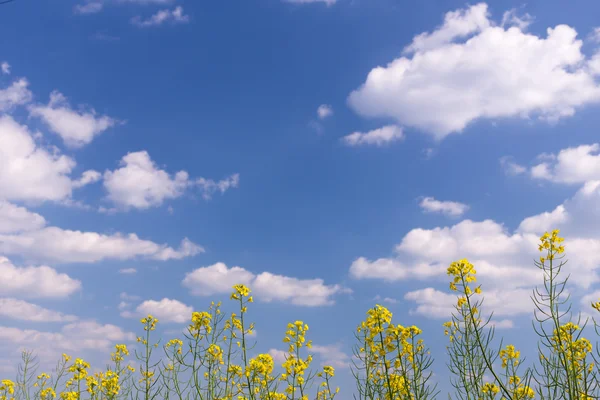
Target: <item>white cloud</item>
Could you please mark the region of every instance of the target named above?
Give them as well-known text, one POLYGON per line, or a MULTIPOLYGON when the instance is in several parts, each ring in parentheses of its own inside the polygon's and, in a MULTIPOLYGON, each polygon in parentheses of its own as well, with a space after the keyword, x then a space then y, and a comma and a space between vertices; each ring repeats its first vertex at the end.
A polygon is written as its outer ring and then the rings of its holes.
POLYGON ((159 301, 151 300, 146 300, 136 307, 135 312, 130 312, 124 311, 121 315, 125 317, 131 317, 138 316, 143 317, 150 314, 159 319, 159 321, 166 322, 184 323, 185 322, 190 321, 193 309, 193 308, 177 300, 165 298, 159 301))
POLYGON ((186 171, 178 171, 173 178, 165 171, 158 168, 146 151, 131 152, 123 157, 120 164, 121 168, 114 171, 105 171, 104 176, 104 186, 108 193, 108 199, 118 205, 126 208, 131 207, 142 209, 161 205, 165 199, 177 198, 182 195, 189 184, 189 177, 186 171))
POLYGON ((12 298, 0 298, 0 316, 12 319, 36 322, 68 322, 75 321, 79 318, 73 315, 68 315, 55 311, 47 309, 25 301, 12 298))
POLYGON ((545 161, 532 167, 530 172, 533 178, 568 184, 580 184, 592 180, 600 180, 600 144, 596 143, 589 145, 582 145, 561 150, 557 155, 551 154, 544 154, 537 158, 545 161))
POLYGON ((282 0, 285 2, 297 4, 302 4, 319 3, 323 3, 327 5, 327 6, 331 6, 335 4, 338 0, 282 0))
MULTIPOLYGON (((107 198, 115 204, 122 210, 126 210, 130 208, 145 209, 162 205, 165 200, 178 198, 183 195, 188 188, 193 187, 199 188, 204 198, 209 200, 215 192, 223 193, 239 185, 239 174, 234 174, 227 178, 219 181, 203 178, 190 180, 189 175, 186 171, 179 171, 173 176, 158 167, 146 151, 130 152, 122 158, 119 169, 112 171, 107 170, 104 174, 104 186, 108 193, 107 198)), ((111 212, 118 211, 118 208, 107 210, 111 212)))
MULTIPOLYGON (((439 227, 432 229, 414 229, 407 233, 397 246, 395 257, 378 259, 372 262, 362 257, 354 261, 350 268, 350 275, 357 279, 375 279, 391 281, 414 279, 440 283, 446 287, 448 280, 444 269, 453 261, 467 257, 475 266, 478 274, 478 283, 482 283, 487 309, 507 316, 511 313, 530 312, 533 305, 527 300, 533 287, 543 284, 542 272, 532 264, 541 255, 537 248, 541 234, 552 229, 560 229, 562 236, 566 237, 567 258, 569 262, 563 266, 563 276, 570 274, 570 284, 580 289, 573 293, 581 293, 600 281, 598 270, 600 266, 600 235, 596 227, 600 224, 600 212, 597 205, 600 201, 600 181, 588 181, 575 195, 550 211, 524 218, 516 231, 511 233, 500 224, 491 220, 477 222, 465 220, 451 227, 439 227), (522 309, 519 302, 524 304, 522 309)), ((415 301, 418 306, 415 312, 440 317, 448 315, 448 301, 454 295, 432 288, 413 291, 406 299, 415 301)), ((543 155, 543 159, 550 159, 549 155, 543 155)))
POLYGON ((74 322, 66 325, 58 332, 41 331, 29 329, 22 329, 4 326, 0 326, 0 346, 9 346, 14 351, 20 352, 23 348, 33 351, 39 356, 44 355, 56 357, 62 352, 74 352, 78 353, 83 350, 91 350, 105 352, 109 351, 115 342, 135 341, 135 333, 124 331, 115 325, 107 324, 103 325, 91 320, 74 322))
POLYGON ((527 168, 518 164, 514 162, 512 157, 508 156, 500 157, 500 163, 506 174, 513 176, 520 175, 526 172, 527 168))
POLYGON ((11 70, 10 64, 7 62, 5 61, 0 64, 0 69, 3 74, 10 74, 11 70))
POLYGON ((92 14, 100 12, 103 8, 104 4, 102 1, 89 1, 89 2, 82 4, 75 5, 74 10, 75 14, 92 14))
POLYGON ((403 129, 395 125, 391 125, 370 131, 366 133, 356 132, 343 137, 342 140, 346 145, 351 146, 370 145, 383 146, 392 142, 402 140, 404 137, 403 129))
POLYGON ((240 267, 233 267, 229 268, 223 263, 219 262, 210 266, 199 268, 187 274, 182 282, 183 286, 187 287, 192 295, 203 296, 209 296, 222 293, 228 293, 232 291, 232 287, 236 284, 243 284, 249 286, 254 278, 254 274, 240 267))
POLYGON ((548 29, 546 38, 523 32, 518 26, 501 27, 488 18, 487 4, 480 3, 465 9, 446 14, 444 24, 431 33, 418 34, 405 50, 405 55, 391 62, 387 66, 374 68, 369 74, 364 84, 348 96, 349 105, 361 115, 368 117, 383 117, 394 118, 401 124, 416 127, 441 139, 450 134, 460 132, 470 123, 478 119, 493 119, 511 117, 527 117, 534 115, 551 122, 574 114, 576 108, 600 101, 600 88, 596 82, 588 60, 581 52, 582 41, 577 39, 577 32, 565 24, 548 29))
POLYGON ((113 4, 123 4, 146 5, 164 5, 169 4, 174 2, 174 0, 117 0, 113 1, 109 0, 84 0, 82 4, 75 5, 74 10, 75 14, 83 15, 97 13, 103 10, 105 5, 109 2, 113 4))
POLYGON ((72 158, 60 154, 57 149, 48 149, 36 144, 32 134, 26 126, 18 124, 12 117, 5 115, 0 118, 0 142, 4 145, 0 146, 0 197, 9 200, 36 201, 65 201, 70 199, 73 189, 81 186, 86 183, 90 183, 93 173, 88 170, 80 180, 73 181, 70 176, 76 164, 72 158))
POLYGON ((138 4, 142 5, 155 4, 168 4, 174 2, 174 0, 118 0, 119 2, 124 3, 138 4))
POLYGON ((526 232, 544 232, 552 230, 567 221, 569 217, 564 206, 565 205, 560 205, 550 212, 546 212, 530 217, 524 219, 519 226, 519 230, 526 232))
POLYGON ((134 268, 123 268, 125 269, 120 269, 119 272, 121 274, 136 274, 137 272, 138 271, 134 268))
POLYGON ((506 319, 504 319, 499 321, 491 320, 490 319, 489 325, 495 327, 495 329, 510 329, 514 327, 514 324, 512 320, 506 319))
POLYGON ((600 27, 595 27, 597 28, 594 28, 590 36, 593 41, 597 43, 600 43, 600 27))
POLYGON ((397 304, 398 302, 398 300, 394 298, 387 297, 383 298, 379 295, 378 295, 372 300, 377 301, 381 301, 385 303, 393 304, 397 304))
POLYGON ((2 285, 0 285, 0 295, 5 296, 16 296, 28 298, 64 298, 80 290, 82 286, 80 281, 70 278, 67 274, 59 273, 54 269, 47 266, 31 267, 16 267, 5 257, 0 256, 0 275, 2 278, 2 285))
POLYGON ((25 208, 17 206, 6 201, 0 200, 0 234, 5 233, 11 233, 41 229, 46 223, 45 219, 40 215, 29 211, 25 208))
POLYGON ((136 295, 131 295, 125 292, 121 292, 123 293, 120 293, 120 299, 132 301, 136 301, 141 299, 141 297, 136 295))
POLYGON ((415 266, 408 266, 396 259, 386 258, 381 258, 374 261, 370 261, 364 257, 359 257, 352 263, 349 271, 352 278, 357 279, 378 279, 391 282, 408 279, 412 277, 423 279, 429 277, 438 276, 444 272, 446 268, 443 265, 422 263, 415 266))
POLYGON ((350 367, 350 356, 341 350, 341 345, 337 344, 338 345, 312 345, 311 352, 318 354, 320 357, 322 366, 326 365, 330 365, 337 369, 337 368, 341 369, 350 367))
POLYGON ((449 201, 441 201, 437 200, 432 197, 426 197, 421 200, 420 205, 424 212, 435 213, 439 213, 444 214, 455 217, 463 215, 469 208, 469 206, 465 204, 457 202, 449 201))
MULTIPOLYGON (((0 111, 7 111, 17 106, 26 104, 30 102, 33 96, 31 92, 28 88, 29 83, 24 77, 11 84, 8 88, 0 89, 0 111)), ((5 72, 4 63, 2 69, 4 74, 5 72)), ((10 67, 7 68, 10 72, 10 67)))
POLYGON ((502 27, 507 27, 514 26, 518 27, 521 31, 525 31, 529 26, 530 24, 534 22, 534 17, 527 13, 523 14, 518 14, 516 9, 511 9, 511 10, 504 12, 501 24, 502 27))
POLYGON ((56 227, 47 227, 39 230, 26 232, 18 234, 0 234, 0 253, 19 255, 27 259, 52 261, 60 263, 91 263, 109 259, 125 260, 139 257, 163 261, 174 259, 180 259, 193 256, 204 251, 201 247, 186 239, 182 240, 179 248, 175 249, 166 245, 161 245, 151 241, 141 239, 135 234, 124 235, 120 233, 108 235, 92 232, 66 230, 56 227))
POLYGON ((76 111, 71 108, 64 95, 57 91, 53 91, 50 95, 50 100, 48 104, 44 106, 40 105, 30 107, 30 114, 41 119, 50 129, 53 132, 59 135, 67 146, 75 148, 83 146, 90 143, 95 137, 116 124, 118 121, 107 116, 97 116, 94 108, 87 111, 76 111))
POLYGON ((192 295, 203 296, 209 296, 215 294, 231 293, 234 284, 244 284, 250 288, 257 299, 265 302, 280 301, 302 306, 320 306, 334 304, 332 296, 348 291, 339 285, 325 285, 322 279, 300 279, 263 272, 256 275, 240 267, 234 267, 228 268, 224 263, 218 263, 210 266, 199 268, 187 274, 182 282, 183 286, 187 287, 192 295))
POLYGON ((318 107, 317 112, 318 117, 322 120, 333 115, 333 109, 331 105, 323 104, 318 107))
POLYGON ((445 16, 443 25, 437 28, 434 32, 430 33, 424 32, 414 37, 412 43, 404 49, 405 53, 421 52, 436 49, 451 42, 456 39, 463 38, 490 27, 491 23, 488 16, 487 4, 480 3, 465 9, 449 12, 445 16))
POLYGON ((144 19, 140 16, 136 16, 131 19, 131 23, 136 26, 141 27, 146 27, 159 26, 166 22, 176 23, 177 24, 188 23, 190 19, 189 15, 184 14, 182 6, 178 6, 171 10, 165 9, 159 11, 147 19, 144 19))
MULTIPOLYGON (((600 240, 600 236, 597 227, 600 223, 600 210, 597 208, 600 201, 600 181, 589 181, 578 190, 573 197, 567 200, 550 212, 543 212, 523 220, 519 226, 519 231, 523 231, 532 232, 539 235, 548 230, 550 227, 560 229, 562 234, 569 240, 569 250, 575 246, 579 246, 580 240, 600 240)), ((578 257, 583 254, 570 254, 570 257, 578 257)), ((586 255, 590 252, 589 250, 581 249, 586 255)))
POLYGON ((87 170, 82 174, 81 178, 73 182, 73 187, 75 188, 79 188, 85 186, 89 184, 94 183, 100 180, 102 176, 98 171, 92 170, 87 170))
POLYGON ((285 351, 277 349, 269 349, 268 353, 273 359, 275 364, 281 365, 282 364, 286 361, 287 354, 285 351))
POLYGON ((203 198, 207 200, 211 198, 214 193, 218 191, 222 194, 228 190, 232 188, 237 188, 239 185, 239 174, 234 174, 222 180, 216 182, 213 180, 202 178, 198 178, 194 183, 201 189, 203 198))
MULTIPOLYGON (((531 289, 512 289, 485 290, 483 294, 485 311, 488 314, 493 311, 495 316, 510 316, 531 313, 534 306, 531 300, 531 289)), ((413 301, 417 303, 416 309, 409 311, 413 314, 417 314, 432 318, 449 318, 452 313, 456 313, 454 306, 457 301, 457 296, 453 293, 442 292, 431 288, 427 288, 406 293, 404 299, 413 301)))

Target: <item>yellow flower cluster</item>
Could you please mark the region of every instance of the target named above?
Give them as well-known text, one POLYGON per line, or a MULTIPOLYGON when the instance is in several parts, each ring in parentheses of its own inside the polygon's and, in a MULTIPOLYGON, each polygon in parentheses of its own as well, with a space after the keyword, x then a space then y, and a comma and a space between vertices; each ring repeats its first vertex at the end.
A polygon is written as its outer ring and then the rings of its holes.
POLYGON ((492 396, 498 394, 500 390, 500 388, 496 385, 492 383, 485 383, 481 389, 484 394, 491 394, 492 396))
POLYGON ((40 392, 40 400, 49 400, 54 399, 56 398, 56 394, 55 390, 51 387, 47 387, 49 388, 42 389, 40 392))
POLYGON ((115 352, 111 353, 111 360, 114 362, 119 362, 124 360, 124 356, 125 356, 129 355, 129 351, 126 345, 124 344, 117 344, 115 347, 115 352))
POLYGON ((547 251, 547 257, 540 257, 540 263, 544 264, 546 260, 553 260, 556 254, 562 254, 565 249, 564 245, 560 245, 565 239, 558 236, 560 230, 554 230, 550 233, 546 232, 540 237, 540 244, 538 248, 539 252, 547 251))
POLYGON ((34 383, 33 387, 39 387, 40 389, 39 395, 41 400, 48 400, 56 398, 56 394, 53 388, 51 387, 46 388, 47 381, 50 379, 50 375, 46 373, 42 373, 37 376, 37 382, 34 383))
POLYGON ((223 357, 223 351, 218 345, 214 344, 210 344, 210 345, 207 351, 209 363, 214 364, 224 364, 223 357))
POLYGON ((289 344, 288 354, 285 361, 282 366, 285 372, 280 375, 280 380, 287 380, 288 386, 285 390, 288 394, 294 396, 296 389, 302 391, 306 383, 305 373, 310 365, 313 358, 310 354, 304 359, 300 357, 300 349, 303 347, 312 348, 312 341, 306 341, 306 333, 309 329, 308 325, 301 321, 296 321, 293 323, 288 323, 286 334, 283 341, 289 344))
POLYGON ((0 400, 6 400, 8 399, 8 395, 10 395, 14 394, 15 388, 15 383, 10 380, 6 379, 1 381, 0 392, 1 394, 3 391, 3 395, 0 396, 0 400))
POLYGON ((101 385, 103 393, 109 396, 117 396, 120 391, 119 376, 115 371, 107 370, 105 374, 101 376, 101 385))
MULTIPOLYGON (((240 284, 236 285, 235 284, 233 288, 235 292, 231 294, 230 298, 236 300, 238 300, 245 297, 248 297, 250 293, 251 292, 249 288, 244 285, 240 284)), ((252 302, 251 297, 248 301, 252 302)))
POLYGON ((259 354, 257 357, 250 360, 248 367, 245 373, 246 377, 254 384, 254 393, 258 395, 261 398, 269 398, 277 394, 270 390, 272 387, 275 379, 272 375, 274 368, 274 362, 272 356, 269 354, 259 354))
POLYGON ((333 393, 330 387, 330 379, 335 376, 335 371, 333 367, 327 365, 323 367, 323 371, 318 373, 317 376, 323 378, 323 382, 319 385, 322 389, 317 392, 317 396, 316 400, 332 400, 335 396, 335 395, 339 393, 340 388, 338 386, 333 393))
POLYGON ((204 334, 210 334, 212 331, 212 315, 207 312, 192 312, 192 323, 189 327, 190 331, 194 337, 198 338, 204 334))
POLYGON ((183 341, 179 339, 172 339, 168 341, 165 346, 167 349, 173 347, 177 353, 177 354, 182 354, 182 351, 183 341))
POLYGON ((417 355, 423 355, 425 351, 423 341, 415 338, 423 332, 416 326, 405 327, 400 324, 396 325, 392 323, 392 314, 385 306, 377 305, 367 312, 367 318, 358 326, 357 331, 361 336, 363 346, 359 348, 360 359, 365 365, 367 385, 377 388, 392 398, 412 398, 415 394, 410 392, 411 378, 418 379, 422 375, 421 366, 417 361, 417 355))
POLYGON ((72 379, 76 381, 80 381, 86 378, 87 374, 87 369, 90 368, 90 364, 79 358, 77 358, 74 363, 69 367, 68 371, 74 373, 73 377, 72 379))
POLYGON ((578 325, 569 322, 559 327, 558 333, 556 329, 555 329, 551 338, 554 350, 564 355, 570 368, 578 379, 582 380, 585 367, 586 364, 589 369, 593 368, 594 363, 586 363, 586 357, 592 352, 592 345, 590 341, 582 336, 575 340, 574 339, 574 333, 581 329, 578 325))
POLYGON ((148 315, 148 316, 140 320, 141 323, 145 325, 144 328, 145 331, 150 331, 155 330, 156 326, 156 324, 160 321, 151 315, 148 315))
POLYGON ((511 363, 515 366, 519 365, 520 351, 515 350, 514 345, 507 345, 506 348, 500 351, 499 355, 502 361, 502 368, 506 368, 509 362, 513 362, 511 363))

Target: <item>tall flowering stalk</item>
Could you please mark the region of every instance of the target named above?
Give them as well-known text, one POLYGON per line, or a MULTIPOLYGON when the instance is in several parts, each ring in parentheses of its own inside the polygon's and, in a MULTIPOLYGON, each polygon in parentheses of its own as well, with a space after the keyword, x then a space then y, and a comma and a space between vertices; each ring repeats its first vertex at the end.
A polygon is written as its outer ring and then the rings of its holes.
POLYGON ((136 351, 136 358, 142 362, 139 369, 141 377, 135 385, 136 389, 143 394, 144 400, 152 400, 158 396, 161 391, 161 387, 156 385, 159 381, 155 378, 156 372, 155 368, 161 361, 151 364, 152 353, 154 348, 158 347, 160 340, 152 345, 150 339, 151 332, 154 331, 159 320, 150 315, 140 320, 145 332, 145 337, 138 336, 136 341, 144 346, 144 352, 140 354, 136 351))
POLYGON ((536 307, 535 316, 537 323, 534 327, 535 331, 542 338, 538 347, 539 359, 539 367, 536 367, 536 380, 538 384, 538 393, 541 399, 557 399, 562 398, 577 399, 587 399, 592 393, 598 389, 598 382, 593 363, 592 344, 581 335, 587 321, 581 326, 581 317, 576 324, 571 322, 564 322, 565 316, 570 313, 569 295, 564 296, 564 292, 569 276, 560 281, 559 276, 566 261, 563 262, 565 248, 563 238, 558 236, 560 230, 555 230, 550 233, 546 232, 540 238, 540 243, 538 250, 543 254, 535 264, 543 272, 544 286, 542 290, 536 289, 532 298, 536 307), (568 307, 564 311, 559 308, 566 305, 568 307))
POLYGON ((432 373, 426 370, 431 366, 433 360, 429 355, 422 340, 417 338, 422 332, 417 326, 406 327, 392 324, 392 314, 385 306, 377 305, 368 311, 366 320, 361 323, 357 329, 357 337, 360 343, 355 350, 355 358, 359 361, 353 361, 353 374, 356 380, 360 399, 383 399, 390 400, 401 399, 420 400, 433 398, 435 387, 429 384, 432 373))
POLYGON ((494 326, 488 328, 492 315, 484 322, 481 316, 482 299, 476 298, 482 295, 481 285, 476 286, 472 285, 477 281, 475 268, 468 260, 463 259, 452 263, 447 270, 447 274, 453 278, 450 284, 450 289, 459 295, 451 321, 444 323, 445 334, 449 336, 450 343, 447 347, 450 358, 449 369, 453 376, 451 383, 457 390, 456 397, 465 400, 485 398, 492 399, 499 393, 506 399, 515 400, 527 397, 532 398, 534 393, 529 384, 531 377, 531 372, 527 370, 523 378, 516 375, 519 363, 520 354, 511 344, 502 350, 494 351, 491 347, 494 335, 494 326), (494 362, 500 356, 504 374, 499 373, 494 367, 494 362), (492 382, 484 382, 484 375, 487 371, 492 377, 492 382))

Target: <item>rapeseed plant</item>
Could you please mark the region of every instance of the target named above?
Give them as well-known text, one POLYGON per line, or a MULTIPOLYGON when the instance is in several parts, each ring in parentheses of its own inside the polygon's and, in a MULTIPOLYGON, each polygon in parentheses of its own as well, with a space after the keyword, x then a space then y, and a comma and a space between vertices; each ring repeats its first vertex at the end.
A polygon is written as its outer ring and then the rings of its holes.
MULTIPOLYGON (((248 322, 248 309, 253 300, 250 289, 242 284, 234 286, 230 297, 239 309, 227 316, 221 312, 221 303, 212 303, 207 311, 193 312, 185 337, 187 341, 172 338, 163 347, 166 360, 153 361, 153 351, 160 345, 151 336, 159 321, 151 315, 140 320, 145 334, 136 338, 143 351, 134 350, 139 367, 131 366, 130 351, 125 344, 117 344, 105 371, 91 375, 89 363, 64 353, 53 374, 43 373, 35 375, 36 363, 30 352, 23 352, 17 380, 0 380, 0 400, 78 400, 155 399, 234 400, 333 400, 341 389, 333 386, 334 367, 325 365, 319 373, 312 370, 312 341, 307 339, 309 328, 302 320, 287 324, 283 341, 288 347, 280 374, 276 374, 276 365, 271 354, 259 354, 249 359, 250 345, 247 340, 254 330, 254 323, 248 322)), ((563 295, 568 278, 559 280, 565 249, 559 230, 542 235, 538 249, 543 254, 534 264, 543 272, 544 286, 534 291, 534 330, 540 337, 537 362, 520 373, 525 360, 513 344, 493 348, 494 327, 490 322, 493 314, 483 318, 483 291, 477 280, 476 267, 465 259, 451 263, 447 270, 450 281, 449 288, 458 294, 451 319, 443 324, 448 343, 450 381, 456 390, 448 399, 476 400, 568 399, 587 400, 600 398, 600 383, 597 366, 600 353, 582 334, 587 322, 571 322, 566 317, 571 308, 563 309, 569 297, 563 295)), ((352 371, 356 381, 359 400, 425 400, 437 397, 436 385, 430 382, 433 359, 421 338, 422 331, 418 327, 394 324, 391 311, 379 304, 367 311, 367 318, 357 326, 352 371)), ((600 301, 591 304, 600 313, 600 301)), ((600 328, 594 319, 594 327, 598 335, 600 328)))

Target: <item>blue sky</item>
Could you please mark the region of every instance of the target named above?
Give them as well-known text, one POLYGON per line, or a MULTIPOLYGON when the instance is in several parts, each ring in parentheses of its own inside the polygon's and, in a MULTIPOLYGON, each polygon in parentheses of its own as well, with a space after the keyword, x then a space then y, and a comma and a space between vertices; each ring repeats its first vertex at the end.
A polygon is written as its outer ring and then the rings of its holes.
POLYGON ((11 349, 0 363, 0 369, 10 376, 20 347, 37 348, 51 340, 53 349, 40 354, 52 365, 63 350, 102 366, 113 343, 126 342, 139 330, 138 316, 151 308, 160 319, 166 337, 186 326, 175 316, 206 308, 211 300, 227 299, 231 284, 244 279, 257 293, 251 316, 257 324, 259 351, 279 350, 287 321, 301 319, 310 324, 312 340, 322 346, 318 361, 339 365, 339 385, 353 385, 347 368, 354 329, 369 308, 385 297, 397 323, 420 325, 436 359, 435 370, 444 394, 447 387, 442 322, 448 320, 446 266, 458 258, 469 257, 476 265, 502 329, 497 332, 521 347, 532 343, 519 332, 529 328, 531 287, 541 282, 532 263, 538 235, 557 226, 566 236, 577 306, 589 313, 588 301, 597 297, 600 236, 597 232, 600 170, 597 138, 600 69, 598 4, 586 0, 566 7, 560 1, 467 3, 456 1, 331 0, 325 1, 236 0, 221 2, 110 0, 43 2, 34 6, 26 0, 17 0, 0 8, 0 34, 3 38, 0 83, 0 250, 1 301, 0 334, 11 349), (97 339, 98 351, 84 347, 78 338, 88 335, 97 339))

